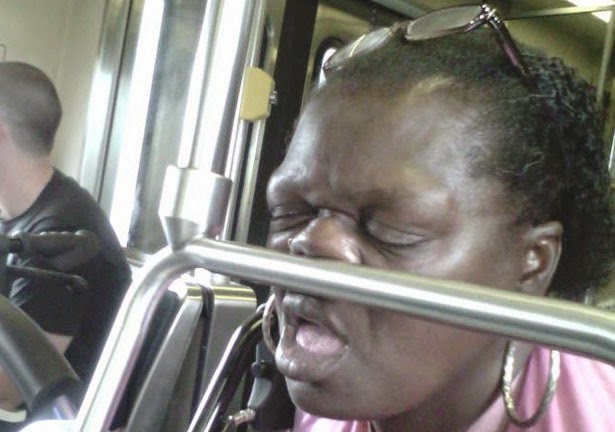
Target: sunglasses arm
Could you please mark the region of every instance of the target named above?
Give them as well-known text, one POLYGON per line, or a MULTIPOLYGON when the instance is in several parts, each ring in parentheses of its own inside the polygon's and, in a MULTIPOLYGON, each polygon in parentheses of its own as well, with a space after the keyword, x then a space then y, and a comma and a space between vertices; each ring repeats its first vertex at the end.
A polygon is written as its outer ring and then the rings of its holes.
POLYGON ((535 87, 532 76, 526 63, 524 62, 523 57, 519 50, 513 41, 511 36, 503 21, 496 15, 492 15, 486 22, 496 31, 498 42, 511 61, 518 69, 531 87, 535 87))

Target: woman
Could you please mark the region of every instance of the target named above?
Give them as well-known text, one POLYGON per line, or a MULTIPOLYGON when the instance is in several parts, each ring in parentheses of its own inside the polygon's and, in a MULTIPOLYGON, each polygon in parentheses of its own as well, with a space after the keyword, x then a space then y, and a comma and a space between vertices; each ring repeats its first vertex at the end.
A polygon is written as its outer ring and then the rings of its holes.
MULTIPOLYGON (((292 254, 410 272, 540 296, 551 295, 580 300, 607 280, 613 259, 613 219, 609 202, 609 178, 605 162, 599 117, 588 87, 558 60, 519 55, 492 11, 485 7, 455 8, 418 22, 414 29, 406 24, 367 37, 330 60, 326 82, 315 91, 300 118, 286 157, 271 179, 267 196, 272 218, 269 246, 292 254), (482 23, 490 24, 497 32, 484 28, 469 32, 482 23), (442 23, 453 20, 458 27, 442 29, 442 23), (476 19, 458 24, 473 13, 476 19)), ((526 427, 536 431, 615 431, 615 373, 612 367, 562 353, 559 386, 552 396, 542 394, 551 363, 548 349, 412 318, 398 313, 345 302, 308 297, 277 287, 274 294, 282 332, 275 359, 298 409, 296 431, 511 431, 526 427), (516 364, 512 392, 513 406, 507 416, 499 391, 505 354, 516 364)))

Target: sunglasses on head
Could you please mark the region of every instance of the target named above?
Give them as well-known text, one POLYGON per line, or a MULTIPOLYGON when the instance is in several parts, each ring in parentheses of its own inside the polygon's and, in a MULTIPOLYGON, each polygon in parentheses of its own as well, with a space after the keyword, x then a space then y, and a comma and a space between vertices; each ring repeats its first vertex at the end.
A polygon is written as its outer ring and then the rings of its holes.
POLYGON ((372 32, 363 35, 348 45, 338 50, 327 60, 323 66, 325 74, 341 68, 350 58, 359 56, 373 51, 383 46, 399 32, 403 32, 403 38, 407 41, 418 41, 469 32, 486 24, 495 30, 499 44, 511 62, 523 77, 529 86, 534 87, 534 82, 527 66, 520 52, 503 22, 497 14, 495 9, 483 3, 483 5, 475 5, 457 6, 439 10, 429 13, 409 22, 399 23, 387 28, 380 28, 372 32))

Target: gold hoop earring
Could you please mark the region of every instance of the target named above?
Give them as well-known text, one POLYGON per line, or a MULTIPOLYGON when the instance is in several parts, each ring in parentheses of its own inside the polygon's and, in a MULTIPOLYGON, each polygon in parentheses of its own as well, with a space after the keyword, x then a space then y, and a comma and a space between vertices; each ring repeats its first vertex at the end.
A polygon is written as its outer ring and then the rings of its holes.
POLYGON ((275 296, 272 294, 267 301, 263 313, 262 324, 262 328, 263 340, 266 346, 275 357, 276 347, 276 343, 274 338, 272 334, 272 329, 277 319, 275 312, 275 296))
POLYGON ((540 418, 546 411, 555 393, 560 373, 560 355, 559 351, 553 350, 550 351, 550 365, 547 383, 545 389, 540 405, 535 413, 530 417, 524 420, 520 418, 517 413, 514 400, 512 394, 512 386, 514 367, 514 357, 515 347, 512 342, 508 342, 506 348, 504 365, 503 365, 502 388, 502 393, 507 414, 511 422, 517 426, 523 428, 529 428, 536 424, 540 418))

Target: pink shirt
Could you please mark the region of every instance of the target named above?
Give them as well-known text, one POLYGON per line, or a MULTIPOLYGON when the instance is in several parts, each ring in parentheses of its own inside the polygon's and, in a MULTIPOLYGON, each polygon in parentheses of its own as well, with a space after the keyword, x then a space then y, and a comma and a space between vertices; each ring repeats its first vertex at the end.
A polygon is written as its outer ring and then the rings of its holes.
MULTIPOLYGON (((547 411, 532 429, 520 429, 513 425, 507 427, 506 432, 530 431, 535 432, 600 432, 615 431, 615 368, 609 365, 569 354, 561 353, 561 372, 556 392, 547 411)), ((543 348, 536 348, 531 356, 525 371, 516 385, 521 385, 519 396, 516 400, 517 411, 521 418, 526 418, 533 414, 540 404, 549 367, 549 351, 543 348)), ((364 421, 340 421, 317 417, 297 410, 293 432, 368 432, 368 424, 364 421)), ((502 398, 498 398, 466 432, 493 432, 505 421, 506 415, 502 398)))

